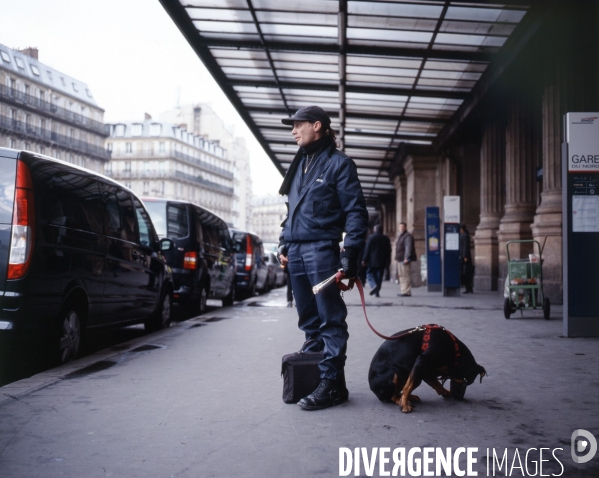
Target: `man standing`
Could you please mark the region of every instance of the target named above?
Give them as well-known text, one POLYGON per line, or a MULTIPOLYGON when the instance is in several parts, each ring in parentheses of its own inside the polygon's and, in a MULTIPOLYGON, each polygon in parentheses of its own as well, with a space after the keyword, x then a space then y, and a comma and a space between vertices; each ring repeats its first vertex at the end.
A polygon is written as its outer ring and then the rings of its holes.
POLYGON ((399 296, 404 297, 411 297, 411 281, 410 268, 411 262, 416 260, 417 258, 414 247, 414 242, 413 237, 407 230, 407 226, 405 222, 401 222, 398 227, 399 231, 399 235, 396 242, 396 253, 395 258, 398 263, 398 271, 400 283, 400 292, 399 296))
POLYGON ((283 124, 293 125, 292 134, 300 147, 286 174, 279 192, 288 196, 288 215, 283 223, 278 253, 281 263, 288 266, 299 319, 298 327, 305 333, 306 341, 313 341, 304 350, 323 351, 323 359, 319 365, 321 381, 315 391, 297 403, 304 410, 316 410, 340 404, 348 399, 344 370, 348 335, 346 319, 347 310, 338 288, 333 285, 314 295, 311 287, 330 277, 342 267, 345 277, 352 278, 357 274, 359 255, 367 232, 368 214, 355 162, 335 148, 335 133, 331 128, 330 118, 323 109, 317 106, 300 108, 294 116, 282 120, 283 124), (344 231, 346 232, 342 254, 339 245, 344 231))
POLYGON ((471 241, 469 232, 465 223, 460 225, 459 244, 461 271, 461 281, 465 288, 465 293, 473 293, 473 285, 474 269, 471 252, 471 241))
POLYGON ((374 228, 374 233, 368 238, 364 252, 362 265, 368 267, 368 274, 371 274, 375 283, 375 287, 370 291, 370 295, 374 295, 376 297, 380 297, 379 293, 382 285, 383 275, 386 267, 390 266, 391 258, 391 246, 390 239, 382 233, 382 226, 377 224, 374 228))

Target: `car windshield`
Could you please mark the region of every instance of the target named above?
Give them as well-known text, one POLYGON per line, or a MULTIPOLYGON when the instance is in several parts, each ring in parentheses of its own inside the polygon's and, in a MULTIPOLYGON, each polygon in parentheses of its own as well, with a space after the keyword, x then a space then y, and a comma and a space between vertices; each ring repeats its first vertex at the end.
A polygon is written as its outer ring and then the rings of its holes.
POLYGON ((161 201, 145 201, 144 203, 149 213, 157 233, 159 237, 179 238, 187 236, 189 232, 188 217, 186 209, 184 205, 168 203, 161 201))

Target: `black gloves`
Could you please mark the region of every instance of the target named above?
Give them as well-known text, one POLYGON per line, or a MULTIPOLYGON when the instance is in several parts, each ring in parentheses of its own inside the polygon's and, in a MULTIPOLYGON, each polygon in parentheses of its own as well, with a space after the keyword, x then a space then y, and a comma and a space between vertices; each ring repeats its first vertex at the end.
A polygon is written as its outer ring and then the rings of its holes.
POLYGON ((280 243, 277 249, 277 260, 281 254, 282 255, 285 257, 287 257, 288 253, 288 249, 286 244, 284 243, 280 243))
POLYGON ((353 278, 357 276, 358 269, 359 255, 360 250, 352 248, 345 248, 341 255, 341 263, 345 277, 349 278, 353 278))

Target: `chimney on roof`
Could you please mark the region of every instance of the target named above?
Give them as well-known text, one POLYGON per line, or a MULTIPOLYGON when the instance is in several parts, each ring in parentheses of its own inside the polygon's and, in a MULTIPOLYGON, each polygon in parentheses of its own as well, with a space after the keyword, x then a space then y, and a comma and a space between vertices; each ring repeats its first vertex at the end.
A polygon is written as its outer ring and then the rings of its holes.
POLYGON ((144 113, 144 120, 151 120, 152 118, 152 117, 149 113, 145 112, 147 113, 144 113))
POLYGON ((23 49, 18 49, 16 50, 20 52, 37 60, 38 60, 39 53, 38 48, 32 47, 28 47, 23 49))

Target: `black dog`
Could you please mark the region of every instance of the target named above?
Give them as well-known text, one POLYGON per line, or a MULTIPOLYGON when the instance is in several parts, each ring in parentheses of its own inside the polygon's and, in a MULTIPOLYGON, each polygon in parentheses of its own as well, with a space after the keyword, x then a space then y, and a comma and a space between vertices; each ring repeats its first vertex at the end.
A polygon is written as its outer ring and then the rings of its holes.
POLYGON ((395 340, 388 340, 382 344, 372 359, 368 376, 370 388, 382 402, 395 402, 405 414, 412 411, 412 403, 421 400, 411 392, 424 381, 443 397, 453 397, 459 400, 463 399, 467 386, 473 383, 479 374, 481 383, 486 371, 482 366, 478 365, 469 349, 449 331, 443 327, 431 324, 400 332, 394 334, 395 340), (450 379, 450 391, 445 389, 438 379, 450 379))

